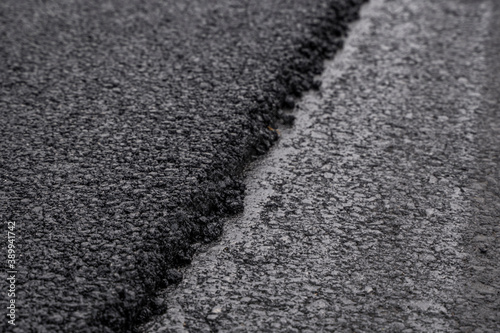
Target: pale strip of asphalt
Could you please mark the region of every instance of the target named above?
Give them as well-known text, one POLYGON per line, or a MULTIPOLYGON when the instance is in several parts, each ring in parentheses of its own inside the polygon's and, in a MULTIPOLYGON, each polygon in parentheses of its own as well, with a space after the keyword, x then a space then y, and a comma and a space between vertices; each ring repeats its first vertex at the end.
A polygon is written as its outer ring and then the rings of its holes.
POLYGON ((223 237, 217 244, 196 256, 177 288, 166 290, 164 296, 170 302, 167 313, 144 326, 143 332, 255 332, 272 331, 301 332, 500 332, 499 289, 499 160, 500 152, 497 80, 494 40, 499 41, 494 19, 499 11, 492 1, 401 1, 375 0, 364 9, 361 22, 354 27, 342 54, 327 67, 320 94, 309 94, 298 104, 296 127, 282 133, 282 139, 272 152, 248 172, 248 189, 243 216, 227 222, 223 237))

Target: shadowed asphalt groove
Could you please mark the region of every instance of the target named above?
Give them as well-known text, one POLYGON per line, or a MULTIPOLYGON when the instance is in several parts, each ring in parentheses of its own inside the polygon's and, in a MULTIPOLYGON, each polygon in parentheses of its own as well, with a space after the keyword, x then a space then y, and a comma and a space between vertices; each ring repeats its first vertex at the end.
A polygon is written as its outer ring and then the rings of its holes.
MULTIPOLYGON (((190 261, 197 244, 213 240, 221 231, 221 217, 241 211, 243 188, 238 175, 251 156, 264 153, 276 138, 276 119, 291 120, 277 110, 293 106, 293 98, 316 86, 312 76, 321 72, 323 59, 339 49, 349 21, 355 20, 361 0, 179 1, 113 1, 82 0, 25 1, 5 0, 0 2, 0 215, 5 236, 8 221, 16 224, 16 326, 9 325, 2 314, 2 331, 24 332, 124 332, 162 308, 162 302, 152 297, 157 289, 179 281, 181 275, 172 268, 190 261)), ((2 297, 0 303, 4 314, 9 299, 2 297)), ((6 280, 2 277, 2 290, 7 290, 6 280)))

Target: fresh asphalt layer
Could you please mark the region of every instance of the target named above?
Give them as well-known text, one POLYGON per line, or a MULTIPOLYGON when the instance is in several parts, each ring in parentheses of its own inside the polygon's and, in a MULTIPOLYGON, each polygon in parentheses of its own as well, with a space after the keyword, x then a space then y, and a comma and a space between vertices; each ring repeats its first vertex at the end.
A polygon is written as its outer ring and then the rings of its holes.
POLYGON ((227 221, 223 236, 216 245, 198 253, 178 286, 166 289, 162 296, 167 302, 167 312, 143 326, 143 332, 456 332, 500 332, 500 20, 500 3, 492 1, 373 0, 365 8, 346 41, 345 49, 327 67, 320 91, 308 94, 297 104, 294 129, 282 131, 282 137, 272 151, 249 170, 244 213, 227 221))
POLYGON ((76 0, 28 1, 2 0, 0 6, 0 216, 3 228, 3 272, 15 271, 15 296, 5 296, 12 281, 2 278, 2 332, 124 332, 163 308, 163 301, 154 296, 157 289, 179 281, 180 273, 173 268, 189 262, 199 244, 212 240, 221 234, 221 217, 242 211, 244 186, 239 177, 244 166, 255 155, 264 153, 277 137, 277 121, 290 124, 291 118, 279 110, 292 107, 294 98, 302 92, 319 86, 312 78, 322 70, 322 61, 340 48, 349 22, 356 18, 361 0, 265 0, 121 1, 76 0), (15 250, 15 261, 7 263, 7 227, 12 226, 11 250, 15 250), (8 323, 6 307, 15 300, 15 326, 8 323))

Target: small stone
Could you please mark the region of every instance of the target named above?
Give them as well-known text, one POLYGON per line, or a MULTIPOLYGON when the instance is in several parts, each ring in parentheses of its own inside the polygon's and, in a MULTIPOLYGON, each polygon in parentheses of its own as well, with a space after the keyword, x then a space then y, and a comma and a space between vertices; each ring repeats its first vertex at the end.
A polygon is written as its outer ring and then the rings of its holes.
POLYGON ((207 320, 213 320, 217 319, 218 315, 216 314, 211 314, 207 316, 207 320))

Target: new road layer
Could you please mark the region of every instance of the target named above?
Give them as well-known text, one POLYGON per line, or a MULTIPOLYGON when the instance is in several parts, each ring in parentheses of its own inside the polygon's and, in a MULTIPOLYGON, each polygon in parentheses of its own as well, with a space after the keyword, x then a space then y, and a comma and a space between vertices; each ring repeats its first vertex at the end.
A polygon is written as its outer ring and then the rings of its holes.
POLYGON ((172 268, 189 262, 198 245, 212 240, 221 233, 221 217, 242 211, 244 186, 240 178, 242 168, 254 156, 264 153, 278 136, 276 126, 293 120, 279 110, 292 107, 294 98, 302 92, 319 86, 312 78, 322 70, 322 61, 340 48, 349 22, 355 19, 362 0, 252 0, 126 1, 75 0, 29 1, 3 0, 0 4, 0 219, 2 223, 2 266, 15 280, 2 279, 1 330, 11 332, 124 332, 162 308, 163 303, 153 296, 158 289, 179 281, 180 273, 172 268), (10 285, 14 285, 14 295, 7 296, 10 285))

